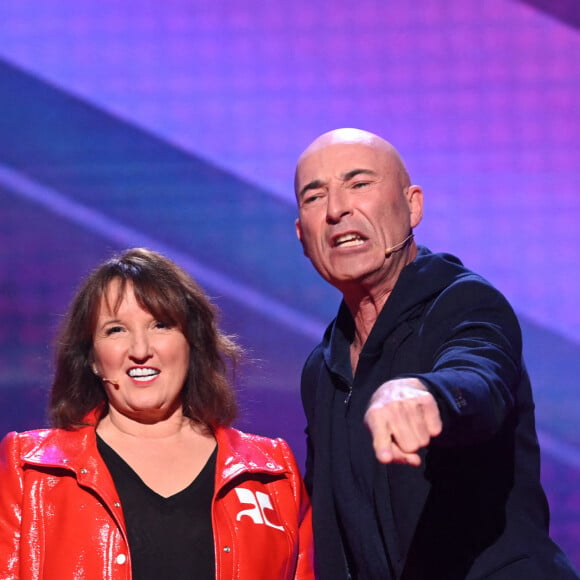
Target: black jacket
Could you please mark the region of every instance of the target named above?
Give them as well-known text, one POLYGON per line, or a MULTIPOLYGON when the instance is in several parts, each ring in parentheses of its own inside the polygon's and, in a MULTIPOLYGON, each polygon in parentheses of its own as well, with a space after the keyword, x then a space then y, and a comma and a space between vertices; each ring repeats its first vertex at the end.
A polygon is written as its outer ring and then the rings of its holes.
POLYGON ((548 505, 540 483, 539 452, 534 419, 534 406, 529 380, 521 358, 521 333, 516 317, 504 297, 485 280, 463 267, 457 257, 432 253, 420 246, 417 258, 404 268, 363 349, 353 378, 348 349, 354 332, 352 316, 343 303, 321 342, 306 361, 302 378, 302 398, 307 420, 308 447, 306 481, 312 495, 316 553, 321 580, 338 580, 348 577, 347 561, 354 579, 455 580, 492 578, 498 580, 555 580, 579 577, 548 535, 548 505), (383 465, 376 461, 363 416, 373 391, 384 381, 403 376, 419 377, 437 400, 443 421, 443 431, 422 454, 422 466, 383 465))

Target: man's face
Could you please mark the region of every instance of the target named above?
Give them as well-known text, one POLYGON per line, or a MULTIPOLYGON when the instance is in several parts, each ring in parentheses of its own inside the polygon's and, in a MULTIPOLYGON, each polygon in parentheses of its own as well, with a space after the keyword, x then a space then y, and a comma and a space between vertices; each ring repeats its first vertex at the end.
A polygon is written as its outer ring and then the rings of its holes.
POLYGON ((422 192, 418 186, 407 187, 403 177, 403 170, 399 158, 386 147, 369 143, 332 143, 305 154, 300 160, 296 175, 296 191, 299 213, 296 223, 297 234, 306 255, 323 278, 341 290, 358 281, 363 282, 374 276, 381 278, 385 272, 396 266, 398 255, 385 259, 385 249, 398 244, 408 236, 410 229, 419 223, 422 211, 422 192))

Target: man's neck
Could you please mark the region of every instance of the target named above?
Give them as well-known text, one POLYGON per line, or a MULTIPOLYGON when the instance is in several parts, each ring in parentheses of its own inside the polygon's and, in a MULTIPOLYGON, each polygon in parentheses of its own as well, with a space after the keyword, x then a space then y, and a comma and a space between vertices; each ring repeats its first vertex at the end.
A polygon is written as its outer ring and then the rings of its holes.
POLYGON ((380 314, 392 292, 403 268, 415 259, 417 252, 416 244, 412 243, 402 256, 402 259, 395 271, 381 280, 372 282, 360 283, 352 286, 343 292, 343 299, 353 317, 355 329, 354 337, 351 346, 351 360, 354 372, 358 358, 380 314))

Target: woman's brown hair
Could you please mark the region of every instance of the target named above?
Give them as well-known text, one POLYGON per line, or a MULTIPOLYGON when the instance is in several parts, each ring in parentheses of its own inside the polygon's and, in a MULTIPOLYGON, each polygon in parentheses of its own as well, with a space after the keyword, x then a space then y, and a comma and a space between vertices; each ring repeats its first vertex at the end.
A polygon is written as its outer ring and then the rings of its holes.
POLYGON ((211 302, 202 289, 188 273, 163 255, 143 248, 134 248, 110 259, 95 269, 86 279, 73 299, 62 325, 56 344, 56 368, 50 396, 48 411, 52 426, 72 429, 82 424, 86 413, 98 407, 106 414, 106 396, 101 379, 94 374, 91 366, 94 334, 101 301, 113 279, 120 282, 115 307, 119 306, 126 288, 129 283, 140 306, 159 320, 175 325, 183 332, 190 346, 190 359, 189 370, 182 392, 183 413, 194 421, 211 428, 230 425, 236 416, 237 408, 233 387, 228 379, 228 361, 235 365, 242 351, 232 338, 221 333, 217 325, 218 310, 211 302))

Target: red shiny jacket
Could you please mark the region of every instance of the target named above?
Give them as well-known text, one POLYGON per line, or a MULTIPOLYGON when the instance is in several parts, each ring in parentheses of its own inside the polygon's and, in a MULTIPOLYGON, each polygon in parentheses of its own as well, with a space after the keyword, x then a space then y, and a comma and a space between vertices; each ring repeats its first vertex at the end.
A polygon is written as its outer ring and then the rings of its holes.
MULTIPOLYGON (((131 580, 131 562, 123 513, 113 481, 97 450, 94 425, 74 431, 50 429, 8 434, 0 444, 0 580, 131 580)), ((222 428, 217 430, 218 453, 212 513, 217 580, 234 580, 314 579, 310 504, 293 455, 287 443, 280 439, 270 439, 222 428), (251 474, 266 474, 272 477, 258 478, 251 474)))

